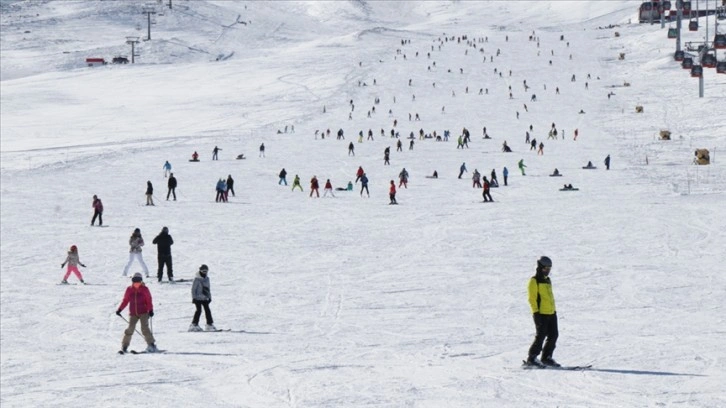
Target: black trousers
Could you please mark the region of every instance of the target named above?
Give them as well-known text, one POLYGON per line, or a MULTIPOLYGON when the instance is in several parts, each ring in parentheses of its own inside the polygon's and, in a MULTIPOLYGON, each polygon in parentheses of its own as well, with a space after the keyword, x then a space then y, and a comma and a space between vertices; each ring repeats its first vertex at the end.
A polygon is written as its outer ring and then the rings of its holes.
POLYGON ((170 195, 173 195, 173 199, 176 200, 175 187, 171 188, 169 188, 168 191, 166 199, 167 200, 169 199, 170 195))
POLYGON ((99 220, 99 226, 103 225, 102 224, 102 213, 98 211, 94 211, 94 215, 93 216, 91 225, 95 225, 94 224, 97 217, 99 220))
POLYGON ((168 278, 171 280, 173 279, 172 256, 170 255, 158 255, 157 260, 158 258, 158 270, 157 275, 158 281, 161 281, 163 276, 163 271, 164 265, 166 265, 168 278))
POLYGON ((533 316, 536 328, 536 333, 534 341, 529 350, 529 357, 535 357, 542 352, 542 359, 546 359, 551 358, 556 347, 556 343, 558 336, 558 324, 556 314, 550 315, 544 315, 538 314, 533 316))
POLYGON ((200 319, 202 306, 204 309, 205 317, 207 324, 213 324, 213 321, 211 311, 209 307, 209 301, 204 301, 194 300, 193 302, 196 308, 196 310, 194 314, 192 323, 195 325, 198 325, 200 319))

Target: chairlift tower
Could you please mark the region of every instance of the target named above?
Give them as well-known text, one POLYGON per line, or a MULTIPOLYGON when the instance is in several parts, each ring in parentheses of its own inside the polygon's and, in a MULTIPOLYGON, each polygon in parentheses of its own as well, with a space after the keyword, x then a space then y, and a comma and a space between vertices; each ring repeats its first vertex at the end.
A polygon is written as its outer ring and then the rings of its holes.
POLYGON ((155 8, 152 6, 144 6, 143 10, 142 8, 142 13, 147 15, 147 38, 144 40, 147 41, 151 40, 151 33, 150 29, 151 23, 151 16, 152 14, 156 14, 155 8))
POLYGON ((135 53, 135 44, 137 44, 141 41, 139 41, 139 37, 135 36, 127 36, 126 39, 127 37, 126 43, 131 45, 131 63, 135 63, 135 56, 139 56, 135 53))

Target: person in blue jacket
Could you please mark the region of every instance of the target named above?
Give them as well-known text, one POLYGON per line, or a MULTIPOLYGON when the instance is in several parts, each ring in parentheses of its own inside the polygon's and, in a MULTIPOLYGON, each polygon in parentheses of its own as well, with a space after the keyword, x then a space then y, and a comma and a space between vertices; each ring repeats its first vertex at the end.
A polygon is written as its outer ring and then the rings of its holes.
POLYGON ((362 187, 361 188, 360 195, 362 196, 363 191, 365 190, 367 194, 368 197, 370 197, 370 195, 368 187, 368 181, 369 181, 366 174, 364 172, 360 179, 362 187))
POLYGON ((509 185, 507 184, 508 176, 509 172, 506 166, 503 169, 503 173, 504 186, 505 186, 509 185))

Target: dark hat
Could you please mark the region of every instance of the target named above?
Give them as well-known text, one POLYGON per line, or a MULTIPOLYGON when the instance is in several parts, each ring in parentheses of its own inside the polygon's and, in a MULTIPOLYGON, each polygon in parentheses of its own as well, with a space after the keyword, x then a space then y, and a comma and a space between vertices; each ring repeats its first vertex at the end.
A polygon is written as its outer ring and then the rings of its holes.
POLYGON ((199 269, 200 272, 204 272, 204 273, 208 272, 209 269, 207 265, 206 264, 202 264, 199 269))
POLYGON ((142 282, 143 278, 142 274, 140 273, 135 273, 132 278, 132 282, 142 282))
POLYGON ((552 267, 552 262, 550 258, 546 256, 542 256, 542 257, 538 259, 537 263, 539 267, 552 267))
POLYGON ((169 232, 168 227, 164 226, 162 229, 162 233, 167 233, 169 232))
POLYGON ((139 228, 135 228, 134 233, 140 233, 140 229, 139 228))

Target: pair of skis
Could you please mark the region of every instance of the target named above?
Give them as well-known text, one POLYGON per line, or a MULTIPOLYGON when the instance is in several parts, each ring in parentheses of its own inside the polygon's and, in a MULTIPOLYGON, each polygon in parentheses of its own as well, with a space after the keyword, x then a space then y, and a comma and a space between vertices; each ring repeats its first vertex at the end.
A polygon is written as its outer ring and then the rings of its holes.
POLYGON ((582 371, 587 370, 592 368, 592 365, 563 366, 557 365, 559 366, 547 365, 540 363, 529 363, 525 360, 523 360, 522 365, 522 369, 540 369, 559 370, 582 371))

